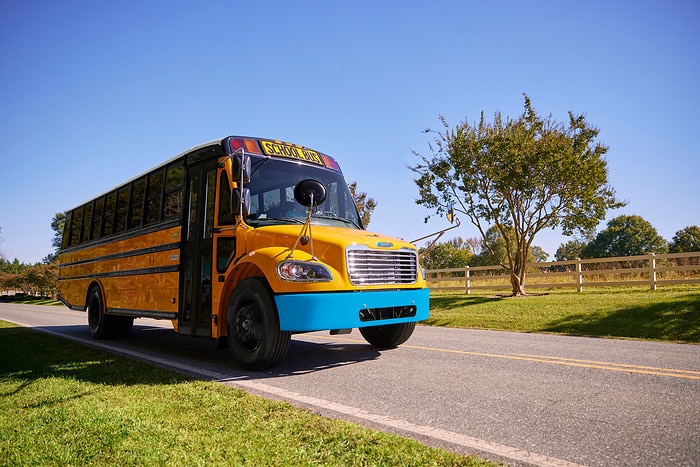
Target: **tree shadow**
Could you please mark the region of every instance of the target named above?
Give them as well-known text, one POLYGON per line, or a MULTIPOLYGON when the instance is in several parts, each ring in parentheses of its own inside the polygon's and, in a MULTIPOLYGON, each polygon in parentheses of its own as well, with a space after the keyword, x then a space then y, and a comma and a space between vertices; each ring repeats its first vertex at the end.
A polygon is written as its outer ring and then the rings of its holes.
POLYGON ((506 297, 500 296, 493 296, 489 297, 485 296, 455 295, 449 295, 441 296, 430 296, 430 304, 431 308, 440 309, 446 309, 463 307, 483 304, 486 303, 499 301, 506 297))
MULTIPOLYGON (((217 351, 216 341, 209 339, 193 339, 180 336, 168 329, 135 326, 132 335, 126 339, 109 341, 110 349, 99 348, 100 340, 93 343, 99 347, 71 341, 28 328, 18 327, 0 328, 0 367, 0 380, 18 382, 9 390, 0 391, 0 397, 12 395, 41 380, 52 378, 81 381, 102 385, 158 385, 179 383, 193 378, 203 378, 195 370, 188 372, 185 368, 211 368, 231 379, 249 380, 298 375, 331 369, 376 359, 383 351, 362 342, 314 342, 292 339, 287 357, 275 368, 259 372, 246 371, 237 367, 227 348, 217 351), (150 352, 158 357, 159 363, 149 362, 148 358, 143 362, 133 358, 119 356, 120 342, 125 343, 124 350, 150 352), (169 367, 166 361, 184 362, 185 365, 169 367)), ((80 337, 89 338, 87 331, 82 332, 84 326, 80 326, 71 333, 80 337)))
POLYGON ((553 321, 534 331, 550 332, 590 336, 623 337, 656 340, 666 340, 679 342, 700 343, 700 294, 688 294, 669 302, 634 306, 618 310, 608 314, 593 314, 584 312, 570 315, 564 318, 553 321))
MULTIPOLYGON (((463 309, 470 306, 477 306, 487 303, 501 301, 504 297, 497 296, 489 296, 449 295, 443 296, 431 296, 430 301, 430 306, 431 310, 442 310, 463 309)), ((449 317, 441 317, 433 315, 420 323, 430 326, 447 327, 453 325, 453 318, 449 317)))
MULTIPOLYGON (((5 397, 20 393, 26 388, 49 379, 72 380, 96 384, 94 391, 100 385, 162 385, 180 382, 190 379, 182 375, 174 375, 169 371, 119 357, 102 350, 72 342, 22 327, 0 328, 0 366, 0 380, 10 384, 6 384, 0 393, 0 397, 5 397)), ((94 390, 89 390, 62 396, 52 396, 37 402, 37 406, 60 403, 68 399, 76 399, 90 394, 94 390)))

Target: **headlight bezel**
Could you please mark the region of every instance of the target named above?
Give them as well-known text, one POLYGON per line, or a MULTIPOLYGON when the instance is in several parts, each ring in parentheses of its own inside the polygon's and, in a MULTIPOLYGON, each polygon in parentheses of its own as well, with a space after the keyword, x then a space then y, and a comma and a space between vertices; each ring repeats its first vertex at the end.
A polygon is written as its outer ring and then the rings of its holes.
POLYGON ((277 274, 280 279, 287 282, 302 282, 306 283, 313 282, 332 282, 333 276, 329 269, 321 263, 317 262, 289 259, 280 262, 277 266, 277 274))

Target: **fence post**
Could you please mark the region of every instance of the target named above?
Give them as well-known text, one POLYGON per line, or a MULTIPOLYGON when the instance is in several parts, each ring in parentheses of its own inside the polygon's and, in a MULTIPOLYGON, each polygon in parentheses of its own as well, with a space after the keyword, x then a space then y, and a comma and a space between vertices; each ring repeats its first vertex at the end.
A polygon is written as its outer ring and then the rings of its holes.
POLYGON ((465 280, 466 290, 466 294, 470 294, 470 267, 467 265, 465 268, 465 280))
POLYGON ((650 280, 651 290, 656 290, 657 286, 656 281, 657 281, 656 272, 656 262, 655 253, 651 253, 649 262, 650 264, 650 280))
POLYGON ((583 291, 583 282, 582 267, 581 258, 577 258, 576 261, 577 261, 576 265, 577 279, 577 289, 578 293, 583 291))

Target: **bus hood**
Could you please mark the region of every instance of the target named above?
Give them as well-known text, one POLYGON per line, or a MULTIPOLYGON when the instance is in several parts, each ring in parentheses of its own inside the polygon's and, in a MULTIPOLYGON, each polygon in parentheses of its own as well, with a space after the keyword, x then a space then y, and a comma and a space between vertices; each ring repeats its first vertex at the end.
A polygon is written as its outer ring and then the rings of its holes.
MULTIPOLYGON (((325 248, 344 249, 349 246, 364 246, 371 249, 388 250, 396 250, 404 248, 415 250, 417 248, 412 244, 402 240, 368 231, 343 227, 319 225, 311 225, 311 240, 304 245, 299 242, 296 249, 311 253, 311 241, 313 242, 316 255, 321 259, 322 252, 325 248)), ((283 247, 289 252, 293 247, 302 230, 303 225, 279 225, 259 227, 248 233, 247 240, 247 247, 248 251, 272 246, 283 247)))

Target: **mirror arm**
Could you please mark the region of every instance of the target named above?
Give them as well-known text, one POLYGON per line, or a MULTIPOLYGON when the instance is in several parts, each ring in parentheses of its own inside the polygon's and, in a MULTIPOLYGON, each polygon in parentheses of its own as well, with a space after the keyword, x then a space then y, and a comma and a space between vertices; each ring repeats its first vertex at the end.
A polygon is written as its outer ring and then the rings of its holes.
POLYGON ((459 218, 455 218, 456 225, 441 230, 430 234, 419 238, 412 241, 409 243, 416 243, 418 242, 437 235, 438 236, 433 242, 433 243, 437 241, 444 233, 448 231, 456 228, 460 226, 460 222, 459 218))

